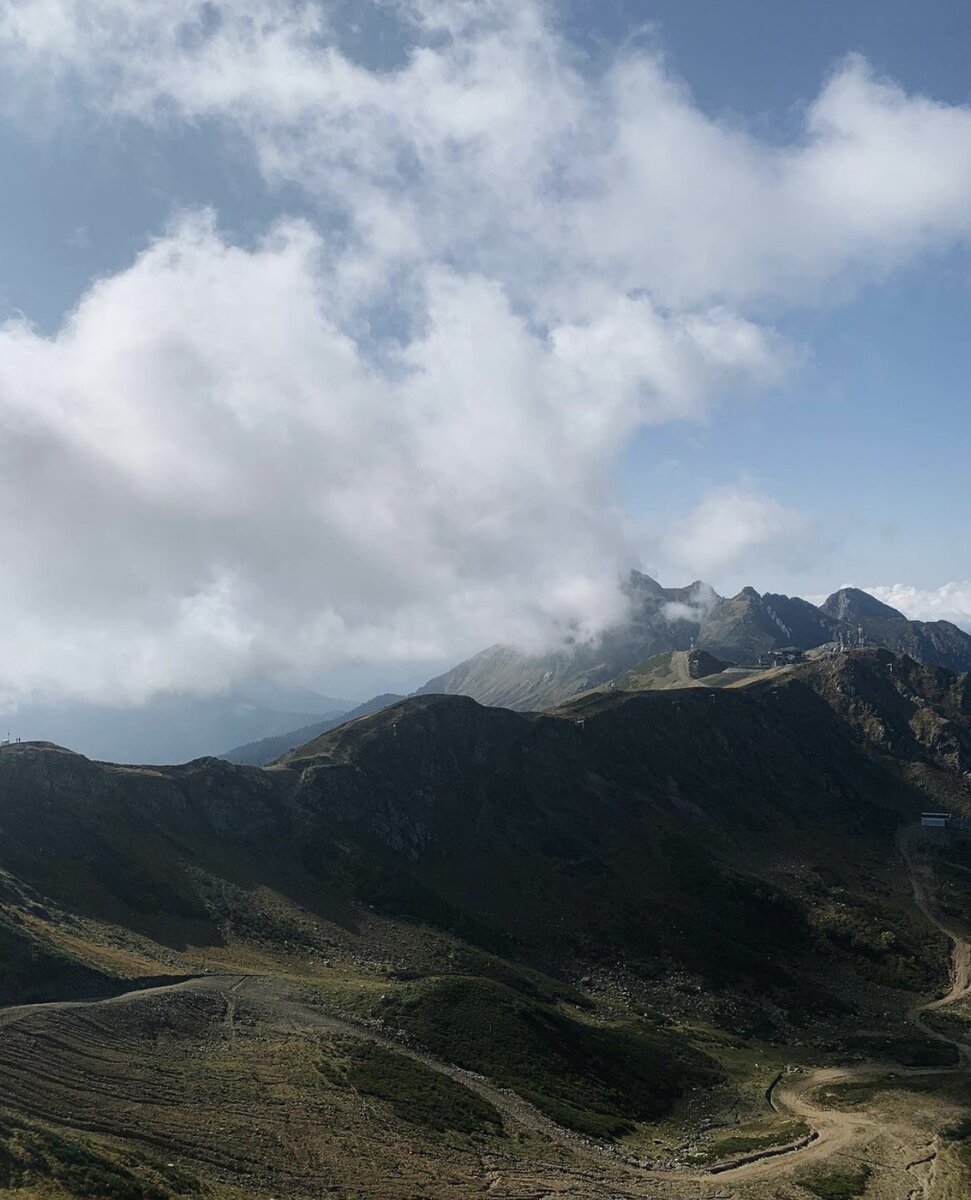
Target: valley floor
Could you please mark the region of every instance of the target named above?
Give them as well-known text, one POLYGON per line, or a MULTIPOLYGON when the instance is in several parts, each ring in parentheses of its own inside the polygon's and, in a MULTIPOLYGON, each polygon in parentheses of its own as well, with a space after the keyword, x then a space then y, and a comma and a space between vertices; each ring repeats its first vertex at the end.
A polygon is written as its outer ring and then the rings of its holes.
POLYGON ((692 1167, 690 1153, 677 1168, 650 1161, 642 1149, 595 1142, 558 1124, 517 1093, 442 1060, 363 1015, 306 979, 282 974, 214 973, 105 1000, 22 1005, 0 1010, 0 1132, 5 1136, 0 1168, 0 1193, 23 1198, 85 1195, 141 1200, 183 1195, 242 1200, 298 1196, 369 1200, 485 1196, 520 1200, 656 1198, 660 1200, 793 1200, 866 1195, 867 1200, 958 1200, 971 1190, 968 1156, 971 1045, 933 1023, 946 1008, 960 1009, 971 993, 971 947, 965 935, 948 927, 934 911, 929 869, 913 830, 898 840, 919 909, 953 942, 953 982, 947 996, 914 1009, 912 1022, 924 1035, 959 1046, 960 1065, 952 1069, 907 1068, 867 1061, 847 1067, 792 1067, 781 1070, 764 1098, 767 1118, 778 1117, 775 1139, 740 1139, 734 1155, 692 1167), (427 1100, 429 1112, 408 1112, 408 1098, 386 1082, 375 1088, 368 1066, 376 1056, 412 1074, 408 1086, 427 1100), (430 1119, 429 1111, 471 1104, 468 1122, 430 1119), (44 1183, 34 1182, 43 1163, 44 1183))

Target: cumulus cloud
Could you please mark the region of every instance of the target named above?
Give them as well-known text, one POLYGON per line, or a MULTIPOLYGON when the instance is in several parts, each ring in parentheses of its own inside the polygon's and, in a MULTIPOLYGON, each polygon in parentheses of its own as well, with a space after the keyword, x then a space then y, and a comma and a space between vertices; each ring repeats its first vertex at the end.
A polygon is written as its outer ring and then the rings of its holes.
POLYGON ((666 559, 688 572, 715 575, 731 567, 744 567, 757 556, 761 562, 768 556, 783 561, 791 560, 793 544, 799 550, 812 533, 812 527, 804 515, 747 486, 738 486, 716 489, 707 494, 689 514, 674 523, 661 539, 660 548, 666 559))
POLYGON ((865 590, 880 600, 902 612, 911 619, 926 621, 947 620, 971 632, 971 581, 953 581, 931 589, 923 589, 903 584, 865 587, 865 590))
POLYGON ((69 88, 103 114, 157 123, 210 120, 226 124, 247 138, 268 177, 296 182, 327 207, 339 206, 347 217, 361 253, 344 282, 375 283, 389 263, 434 254, 472 262, 489 273, 514 277, 516 288, 555 306, 564 278, 598 304, 601 288, 646 289, 662 304, 691 305, 769 297, 802 302, 835 281, 872 278, 926 249, 965 240, 971 230, 971 110, 908 94, 853 55, 839 64, 805 112, 802 136, 787 144, 771 142, 703 113, 657 55, 645 49, 622 52, 596 75, 584 74, 551 22, 551 8, 534 0, 441 0, 397 4, 408 52, 399 70, 374 71, 342 54, 330 4, 300 0, 10 0, 0 16, 0 47, 19 86, 9 92, 34 104, 38 89, 69 88))
POLYGON ((585 634, 619 612, 617 566, 631 555, 605 492, 605 469, 636 426, 694 410, 727 360, 758 375, 772 361, 760 339, 741 339, 752 353, 739 355, 738 321, 662 316, 645 298, 620 302, 596 321, 533 331, 495 281, 437 268, 426 273, 422 329, 382 371, 332 319, 328 296, 335 268, 324 239, 303 223, 283 224, 253 251, 226 244, 209 216, 197 214, 157 241, 126 271, 95 284, 57 336, 45 339, 20 321, 0 330, 0 505, 8 583, 0 600, 4 671, 10 688, 139 697, 161 687, 219 687, 243 673, 300 661, 309 667, 353 657, 428 658, 504 632, 527 645, 566 628, 585 634))
MULTIPOLYGON (((610 467, 642 425, 699 418, 740 391, 773 387, 794 360, 764 315, 879 275, 921 252, 965 239, 971 229, 971 112, 904 93, 854 58, 840 65, 806 113, 802 137, 780 146, 703 113, 652 52, 627 51, 596 73, 585 72, 550 20, 551 8, 533 0, 403 0, 391 9, 404 38, 401 66, 376 70, 345 53, 332 5, 299 0, 11 0, 0 9, 1 112, 168 126, 207 122, 252 154, 268 180, 302 188, 312 220, 282 219, 258 246, 231 245, 210 214, 185 215, 125 270, 94 283, 53 338, 15 321, 0 330, 0 518, 10 581, 0 595, 3 683, 9 695, 58 689, 97 698, 138 697, 164 687, 218 688, 251 671, 360 658, 429 657, 499 638, 535 645, 566 628, 586 636, 619 612, 618 574, 635 556, 610 490, 610 467)), ((742 487, 710 494, 663 542, 671 562, 709 574, 805 532, 804 521, 769 498, 742 487)))

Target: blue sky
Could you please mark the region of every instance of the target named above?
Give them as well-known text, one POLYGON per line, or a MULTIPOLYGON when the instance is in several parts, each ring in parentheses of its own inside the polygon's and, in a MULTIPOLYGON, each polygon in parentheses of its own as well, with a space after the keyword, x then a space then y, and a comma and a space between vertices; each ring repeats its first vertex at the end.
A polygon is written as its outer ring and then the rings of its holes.
POLYGON ((963 3, 590 2, 412 0, 376 6, 254 0, 236 3, 13 2, 0 20, 0 312, 8 322, 0 338, 0 511, 12 580, 0 605, 7 641, 0 699, 43 694, 138 700, 163 689, 228 687, 253 674, 283 674, 345 693, 404 683, 496 639, 545 646, 566 626, 592 632, 621 612, 616 579, 631 564, 676 584, 701 575, 725 593, 745 585, 818 596, 848 581, 873 588, 914 615, 971 621, 966 545, 971 211, 971 14, 963 3))
POLYGON ((931 0, 919 6, 904 0, 856 0, 854 4, 816 3, 806 0, 780 4, 767 0, 734 0, 729 5, 704 0, 581 0, 569 6, 568 26, 576 40, 591 38, 607 51, 644 25, 686 80, 701 104, 710 111, 732 112, 779 130, 792 125, 792 112, 816 95, 821 77, 849 52, 863 53, 883 73, 890 75, 908 90, 926 92, 949 103, 965 104, 971 97, 966 58, 970 14, 957 0, 931 0))
MULTIPOLYGON (((707 477, 729 485, 741 465, 776 497, 817 517, 826 554, 808 564, 802 589, 819 593, 848 581, 863 584, 903 582, 927 589, 967 574, 967 525, 971 495, 967 459, 971 438, 968 382, 971 378, 971 267, 966 250, 933 257, 864 289, 853 301, 789 316, 785 328, 809 349, 810 357, 779 400, 719 415, 707 428, 640 436, 624 460, 625 485, 633 505, 670 511, 707 477)), ((727 5, 698 2, 608 3, 574 5, 577 31, 586 26, 612 44, 640 19, 651 21, 653 36, 706 110, 731 114, 772 136, 791 134, 794 116, 817 92, 820 81, 849 52, 863 53, 877 70, 908 88, 956 105, 971 103, 971 80, 966 51, 971 33, 971 11, 948 0, 917 6, 903 0, 837 4, 743 2, 727 5)), ((774 587, 770 568, 760 584, 774 587)))

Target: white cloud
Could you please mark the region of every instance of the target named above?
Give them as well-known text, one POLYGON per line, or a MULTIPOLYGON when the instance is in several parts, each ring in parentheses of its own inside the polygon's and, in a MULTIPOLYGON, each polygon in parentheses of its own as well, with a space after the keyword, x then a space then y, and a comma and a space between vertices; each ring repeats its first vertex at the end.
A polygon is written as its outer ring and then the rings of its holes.
POLYGON ((673 524, 660 540, 660 553, 671 563, 690 574, 711 576, 757 562, 787 562, 792 560, 794 547, 797 557, 812 534, 811 526, 803 515, 744 485, 711 490, 689 514, 673 524))
POLYGON ((879 586, 869 586, 864 589, 878 599, 902 612, 912 620, 932 621, 947 620, 971 632, 971 581, 953 581, 931 589, 923 589, 903 584, 879 586))
POLYGON ((325 242, 304 223, 283 224, 252 252, 225 243, 207 215, 187 219, 148 249, 128 270, 95 284, 57 336, 45 339, 21 322, 0 330, 0 522, 8 581, 0 598, 0 659, 7 692, 60 689, 97 698, 137 697, 165 687, 217 688, 246 673, 296 663, 308 668, 356 657, 434 657, 505 635, 533 643, 567 624, 589 632, 618 611, 617 570, 631 555, 607 496, 606 475, 617 451, 639 424, 697 412, 711 380, 730 365, 758 376, 774 362, 762 339, 723 315, 665 318, 645 299, 623 301, 591 323, 532 330, 497 282, 437 267, 426 272, 421 331, 383 372, 332 318, 328 298, 336 270, 325 242))
MULTIPOLYGON (((318 224, 285 220, 254 249, 229 245, 207 217, 186 218, 122 272, 94 284, 55 338, 12 323, 0 333, 0 519, 10 580, 0 595, 0 674, 9 693, 57 688, 104 699, 166 687, 218 687, 252 670, 355 658, 431 657, 499 638, 536 642, 567 623, 589 632, 617 611, 616 575, 633 557, 608 485, 615 456, 643 424, 700 418, 738 390, 771 388, 792 360, 764 314, 877 276, 921 252, 966 239, 971 228, 971 112, 902 93, 851 58, 822 87, 797 141, 775 145, 706 115, 652 53, 627 52, 598 74, 585 74, 550 22, 550 8, 533 0, 404 0, 393 8, 412 42, 400 69, 374 71, 342 54, 329 5, 298 0, 11 0, 0 8, 0 112, 172 125, 206 121, 249 148, 268 178, 302 187, 318 224)), ((770 498, 741 487, 711 494, 663 543, 670 561, 693 572, 713 573, 806 535, 805 521, 770 498)))
POLYGON ((719 597, 710 584, 699 580, 692 590, 688 602, 670 602, 662 606, 662 615, 670 621, 684 620, 700 623, 713 606, 718 602, 719 597))
POLYGON ((686 89, 650 50, 626 51, 596 75, 584 74, 551 22, 551 9, 535 0, 444 1, 396 5, 412 43, 405 64, 395 71, 373 71, 341 54, 329 4, 295 0, 11 0, 0 15, 0 50, 13 85, 7 91, 34 109, 38 91, 68 87, 103 114, 152 122, 215 120, 245 135, 268 176, 297 182, 331 211, 335 204, 348 217, 358 253, 343 280, 376 286, 388 264, 442 256, 504 280, 507 288, 554 312, 562 302, 599 304, 604 291, 648 290, 661 305, 692 306, 770 298, 803 303, 839 283, 873 278, 927 249, 966 240, 971 230, 971 109, 934 102, 877 78, 859 55, 842 61, 805 113, 802 137, 779 145, 701 112, 686 89))

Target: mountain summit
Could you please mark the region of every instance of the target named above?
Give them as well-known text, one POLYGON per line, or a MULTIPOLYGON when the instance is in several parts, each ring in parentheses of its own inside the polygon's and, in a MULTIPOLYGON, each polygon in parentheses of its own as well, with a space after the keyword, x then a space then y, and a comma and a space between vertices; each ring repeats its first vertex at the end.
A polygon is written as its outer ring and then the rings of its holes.
POLYGON ((885 604, 869 593, 855 587, 844 587, 829 596, 820 607, 821 611, 839 621, 851 622, 868 618, 877 618, 907 621, 903 613, 885 604))

